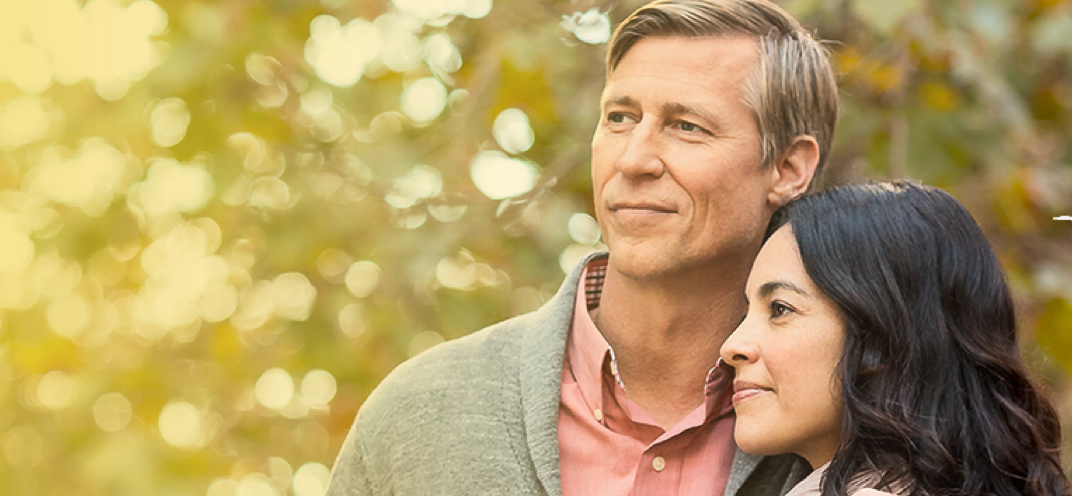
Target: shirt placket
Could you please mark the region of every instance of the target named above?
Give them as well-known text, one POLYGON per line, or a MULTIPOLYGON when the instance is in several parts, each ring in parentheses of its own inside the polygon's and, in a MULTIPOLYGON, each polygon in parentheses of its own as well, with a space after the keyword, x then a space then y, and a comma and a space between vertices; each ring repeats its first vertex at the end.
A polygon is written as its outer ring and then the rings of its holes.
POLYGON ((627 400, 625 391, 618 380, 617 374, 612 373, 614 363, 609 354, 602 368, 602 422, 608 428, 627 435, 647 446, 642 453, 635 470, 635 478, 629 494, 639 496, 659 494, 664 495, 674 495, 678 493, 685 460, 686 452, 697 429, 691 428, 666 437, 665 432, 661 427, 631 418, 626 404, 627 400))
POLYGON ((639 462, 636 472, 635 481, 630 493, 631 496, 662 495, 678 495, 683 468, 684 456, 683 443, 680 435, 659 443, 655 443, 646 449, 639 462))

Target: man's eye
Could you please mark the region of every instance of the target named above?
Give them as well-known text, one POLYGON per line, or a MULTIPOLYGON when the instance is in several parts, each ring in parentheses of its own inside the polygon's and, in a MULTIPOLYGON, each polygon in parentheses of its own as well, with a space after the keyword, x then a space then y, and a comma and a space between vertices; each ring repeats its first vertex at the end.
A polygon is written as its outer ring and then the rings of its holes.
POLYGON ((607 118, 608 122, 613 123, 619 124, 627 122, 628 118, 625 114, 617 112, 609 113, 607 118))
POLYGON ((697 132, 703 129, 699 126, 690 122, 684 121, 680 121, 677 126, 680 131, 687 132, 697 132))

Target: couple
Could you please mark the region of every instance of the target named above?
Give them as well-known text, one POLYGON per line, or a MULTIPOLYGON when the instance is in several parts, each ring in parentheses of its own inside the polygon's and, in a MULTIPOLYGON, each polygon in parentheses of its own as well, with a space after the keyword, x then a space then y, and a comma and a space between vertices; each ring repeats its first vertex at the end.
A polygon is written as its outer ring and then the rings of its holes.
POLYGON ((432 349, 397 367, 365 401, 338 456, 328 495, 520 494, 563 495, 700 495, 867 494, 1071 494, 1058 460, 1058 417, 1029 380, 1018 356, 1011 303, 999 265, 975 222, 955 200, 938 190, 901 182, 845 187, 802 197, 827 159, 836 117, 837 91, 826 52, 793 18, 766 0, 661 0, 639 8, 617 28, 609 47, 600 121, 591 143, 595 212, 610 253, 587 257, 567 278, 561 289, 543 308, 432 349))

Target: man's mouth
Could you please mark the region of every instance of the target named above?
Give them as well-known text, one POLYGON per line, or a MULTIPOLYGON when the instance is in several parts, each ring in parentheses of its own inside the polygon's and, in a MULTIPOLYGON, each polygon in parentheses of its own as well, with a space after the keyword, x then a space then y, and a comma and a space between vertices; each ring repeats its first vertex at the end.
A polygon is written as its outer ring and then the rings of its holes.
POLYGON ((617 202, 609 205, 609 210, 614 212, 625 211, 645 212, 666 213, 675 213, 677 210, 672 206, 660 203, 650 202, 617 202))

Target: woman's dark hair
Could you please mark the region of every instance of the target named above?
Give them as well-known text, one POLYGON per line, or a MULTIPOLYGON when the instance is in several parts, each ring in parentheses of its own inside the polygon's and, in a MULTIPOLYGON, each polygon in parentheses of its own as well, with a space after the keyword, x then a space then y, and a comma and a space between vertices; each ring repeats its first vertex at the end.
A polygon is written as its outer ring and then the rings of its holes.
POLYGON ((789 223, 806 270, 819 289, 836 303, 846 324, 844 351, 836 374, 841 374, 844 408, 842 442, 823 479, 822 496, 846 495, 849 482, 864 472, 884 474, 875 487, 913 495, 1070 495, 1070 485, 1060 462, 1061 425, 1054 408, 1031 379, 1018 351, 1014 307, 1002 269, 982 231, 964 207, 945 191, 905 181, 845 186, 801 197, 776 210, 766 235, 789 223))

